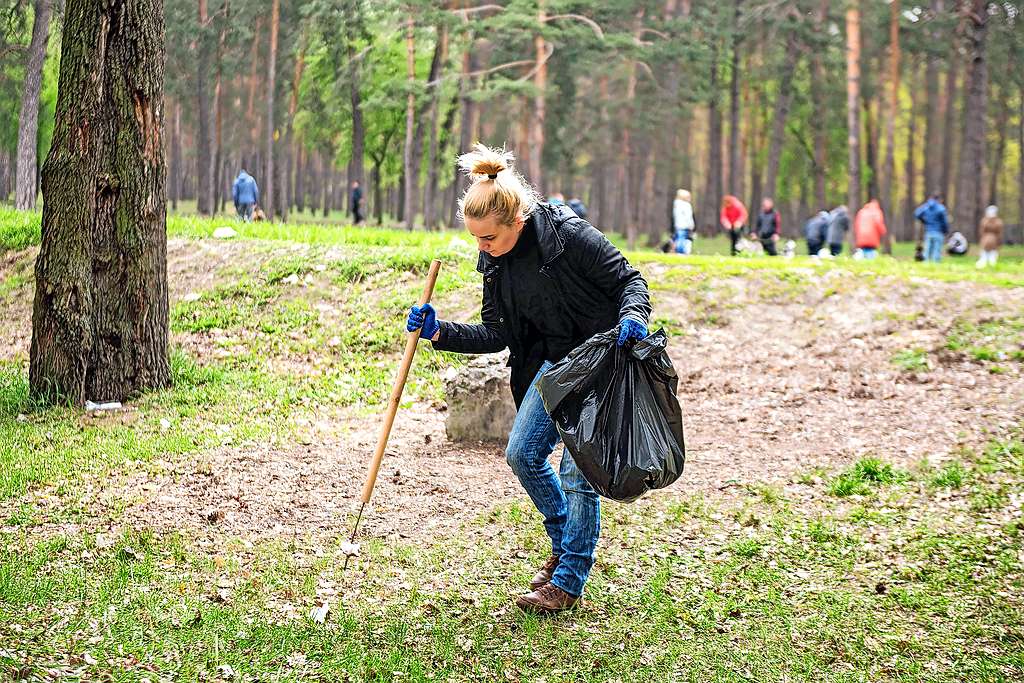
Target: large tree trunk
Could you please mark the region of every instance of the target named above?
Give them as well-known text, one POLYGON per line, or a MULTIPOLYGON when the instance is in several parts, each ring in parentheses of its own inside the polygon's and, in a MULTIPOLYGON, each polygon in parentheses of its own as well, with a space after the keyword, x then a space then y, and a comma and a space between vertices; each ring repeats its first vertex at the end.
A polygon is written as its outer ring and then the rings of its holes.
POLYGON ((285 151, 286 157, 282 174, 280 193, 282 200, 278 202, 280 211, 280 218, 283 222, 288 220, 288 213, 294 198, 294 187, 292 183, 293 171, 297 156, 297 147, 294 137, 294 119, 297 111, 299 90, 305 66, 304 52, 301 48, 296 56, 291 91, 288 105, 284 141, 282 147, 285 151))
MULTIPOLYGON (((473 101, 472 94, 476 77, 470 75, 478 69, 478 58, 473 39, 470 36, 467 40, 467 47, 463 54, 462 63, 462 73, 459 85, 460 99, 460 131, 459 150, 460 154, 467 152, 476 139, 479 119, 477 113, 479 106, 473 101)), ((459 198, 469 186, 469 181, 456 167, 456 193, 459 198)), ((457 219, 457 203, 451 203, 449 224, 455 226, 457 219)))
POLYGON ((42 172, 43 197, 42 242, 35 269, 36 280, 30 372, 31 394, 39 400, 83 405, 86 399, 124 401, 148 389, 169 385, 168 316, 163 135, 164 26, 161 0, 69 0, 66 11, 53 142, 42 172))
POLYGON ((34 4, 34 23, 23 85, 18 134, 16 169, 16 208, 24 210, 35 209, 37 191, 37 141, 40 95, 43 65, 45 60, 52 7, 52 0, 37 0, 34 4))
POLYGON ((221 27, 218 40, 216 54, 216 73, 214 91, 213 109, 215 113, 214 135, 213 192, 213 213, 222 210, 224 193, 223 174, 223 112, 224 106, 223 87, 223 58, 227 28, 230 20, 228 0, 225 1, 222 11, 226 15, 221 18, 221 27))
MULTIPOLYGON (((847 115, 848 137, 848 172, 849 176, 848 197, 849 208, 852 216, 860 208, 862 200, 861 193, 860 142, 860 12, 858 0, 854 0, 846 11, 846 30, 847 44, 846 48, 847 66, 847 115)), ((851 230, 849 239, 853 240, 853 231, 851 230)))
POLYGON ((198 129, 198 138, 196 151, 197 163, 197 211, 202 215, 211 215, 214 209, 214 144, 213 107, 210 90, 210 67, 213 61, 214 47, 207 0, 198 0, 198 55, 196 63, 196 82, 198 129))
POLYGON ((987 75, 986 42, 988 23, 987 0, 971 0, 966 38, 967 55, 970 60, 965 76, 964 123, 956 196, 955 213, 957 228, 971 239, 976 239, 978 225, 982 211, 982 181, 985 157, 985 142, 987 115, 987 75))
POLYGON ((787 37, 787 48, 780 78, 779 90, 774 107, 772 136, 771 137, 765 183, 765 195, 774 199, 777 191, 777 177, 785 133, 785 127, 792 101, 792 82, 799 51, 797 36, 794 32, 790 32, 787 37))

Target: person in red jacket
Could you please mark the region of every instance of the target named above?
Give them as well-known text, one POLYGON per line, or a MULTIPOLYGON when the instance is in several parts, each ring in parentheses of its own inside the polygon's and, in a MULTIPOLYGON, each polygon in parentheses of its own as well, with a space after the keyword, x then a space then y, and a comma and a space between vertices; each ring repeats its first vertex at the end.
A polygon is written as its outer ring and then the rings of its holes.
POLYGON ((731 255, 735 256, 738 252, 737 243, 747 221, 748 217, 747 209, 737 197, 730 195, 725 195, 722 200, 720 214, 720 222, 723 228, 729 233, 730 241, 731 255))
POLYGON ((872 199, 856 214, 854 225, 855 246, 860 249, 865 259, 871 259, 875 258, 882 239, 887 231, 882 210, 877 199, 872 199))

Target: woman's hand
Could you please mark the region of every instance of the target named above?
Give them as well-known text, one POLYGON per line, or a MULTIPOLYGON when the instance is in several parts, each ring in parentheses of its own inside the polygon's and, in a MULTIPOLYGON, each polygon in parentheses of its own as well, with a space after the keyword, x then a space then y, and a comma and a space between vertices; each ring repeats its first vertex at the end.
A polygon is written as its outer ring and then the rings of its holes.
POLYGON ((436 310, 428 303, 421 306, 412 306, 407 321, 407 331, 411 332, 420 331, 420 338, 428 339, 432 341, 436 341, 439 335, 440 325, 436 318, 436 310))
POLYGON ((629 339, 638 340, 642 340, 648 336, 646 324, 627 318, 620 323, 619 327, 618 346, 623 346, 629 339))

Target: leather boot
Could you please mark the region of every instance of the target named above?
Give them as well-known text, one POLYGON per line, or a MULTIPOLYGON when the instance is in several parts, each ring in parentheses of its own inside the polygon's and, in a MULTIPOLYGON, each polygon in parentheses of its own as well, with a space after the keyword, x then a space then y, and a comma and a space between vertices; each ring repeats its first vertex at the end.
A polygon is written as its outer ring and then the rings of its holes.
POLYGON ((516 606, 525 612, 531 613, 543 616, 548 616, 571 609, 576 606, 579 598, 571 595, 551 584, 547 583, 531 593, 520 596, 516 601, 516 606))
POLYGON ((550 581, 559 563, 559 556, 555 555, 551 555, 544 563, 531 580, 529 584, 531 590, 536 590, 550 581))

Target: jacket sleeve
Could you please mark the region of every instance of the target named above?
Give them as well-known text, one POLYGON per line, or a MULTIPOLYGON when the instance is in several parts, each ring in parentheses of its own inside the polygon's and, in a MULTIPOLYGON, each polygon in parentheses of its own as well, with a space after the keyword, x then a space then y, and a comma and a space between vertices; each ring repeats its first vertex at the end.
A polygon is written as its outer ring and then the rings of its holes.
POLYGON ((598 230, 587 222, 566 246, 565 256, 571 267, 592 283, 608 297, 619 302, 619 321, 629 318, 647 325, 651 309, 647 284, 640 272, 631 266, 623 254, 598 230))
POLYGON ((919 221, 923 221, 923 214, 925 206, 926 205, 922 204, 914 211, 914 218, 919 221))
POLYGON ((504 350, 507 345, 503 333, 504 322, 499 316, 498 310, 490 290, 485 285, 482 300, 481 324, 466 324, 439 320, 440 332, 438 340, 433 343, 433 348, 437 350, 471 354, 495 353, 504 350))

